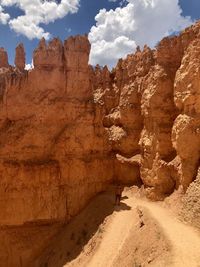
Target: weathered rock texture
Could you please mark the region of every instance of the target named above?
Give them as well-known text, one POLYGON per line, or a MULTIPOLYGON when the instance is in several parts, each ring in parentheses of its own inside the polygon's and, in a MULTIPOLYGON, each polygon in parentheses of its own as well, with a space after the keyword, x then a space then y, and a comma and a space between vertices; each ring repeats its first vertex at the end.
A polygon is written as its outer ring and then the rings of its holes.
POLYGON ((107 67, 102 68, 98 65, 94 68, 88 65, 90 45, 86 36, 71 37, 63 43, 58 39, 54 39, 48 45, 43 38, 33 56, 34 69, 28 72, 24 71, 25 61, 25 54, 22 44, 16 50, 15 68, 8 65, 7 54, 2 48, 0 52, 0 177, 0 224, 16 225, 34 221, 67 221, 83 207, 92 196, 105 189, 109 183, 120 182, 125 184, 144 183, 148 196, 154 199, 160 199, 171 193, 181 185, 186 189, 196 176, 199 165, 200 153, 200 57, 200 22, 182 32, 179 37, 164 38, 154 51, 145 46, 142 52, 139 47, 135 54, 119 61, 116 67, 110 72, 107 67))
POLYGON ((199 167, 197 176, 194 182, 191 183, 186 192, 186 193, 182 199, 182 205, 180 212, 181 218, 182 218, 187 222, 191 223, 192 224, 200 229, 200 200, 199 196, 200 188, 200 169, 199 167))

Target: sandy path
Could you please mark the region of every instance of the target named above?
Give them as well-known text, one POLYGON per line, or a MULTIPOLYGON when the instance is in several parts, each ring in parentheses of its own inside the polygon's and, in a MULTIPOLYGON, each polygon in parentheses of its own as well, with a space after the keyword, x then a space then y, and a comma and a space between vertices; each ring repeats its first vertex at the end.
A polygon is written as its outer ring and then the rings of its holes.
POLYGON ((200 236, 196 229, 181 222, 172 215, 169 210, 160 203, 155 203, 143 200, 136 194, 131 191, 125 192, 120 208, 113 206, 113 193, 107 193, 98 195, 85 209, 66 226, 62 230, 36 259, 31 266, 36 267, 40 266, 57 267, 133 267, 139 266, 160 267, 200 267, 200 236))
POLYGON ((114 214, 114 215, 111 221, 106 229, 104 234, 103 239, 100 245, 90 262, 86 263, 88 267, 99 267, 108 266, 106 267, 112 266, 112 262, 113 263, 115 258, 123 245, 125 243, 131 229, 134 225, 135 223, 133 210, 129 209, 131 210, 125 210, 114 214))
POLYGON ((198 233, 191 227, 182 223, 176 219, 168 212, 166 208, 162 207, 157 203, 153 203, 136 199, 134 198, 129 198, 128 200, 122 201, 132 208, 131 209, 116 213, 109 225, 106 229, 106 232, 102 240, 100 245, 91 260, 87 264, 88 267, 101 267, 106 266, 110 267, 113 266, 114 259, 118 256, 120 250, 127 238, 134 223, 133 216, 133 210, 137 206, 146 208, 153 219, 155 219, 158 225, 163 231, 164 234, 169 241, 172 247, 172 257, 170 266, 177 267, 200 267, 200 237, 198 233))
POLYGON ((165 235, 169 240, 172 246, 172 265, 170 266, 177 267, 200 267, 200 237, 196 230, 192 227, 184 224, 177 220, 176 218, 172 217, 170 213, 164 208, 155 203, 151 203, 144 201, 137 201, 138 204, 142 206, 147 208, 159 224, 159 225, 163 230, 165 235))

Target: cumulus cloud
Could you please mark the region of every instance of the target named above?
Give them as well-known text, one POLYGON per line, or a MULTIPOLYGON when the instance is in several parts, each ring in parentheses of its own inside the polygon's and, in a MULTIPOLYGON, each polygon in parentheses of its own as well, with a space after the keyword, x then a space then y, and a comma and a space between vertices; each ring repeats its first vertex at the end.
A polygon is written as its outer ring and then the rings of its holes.
POLYGON ((7 24, 8 20, 10 19, 10 15, 6 13, 4 13, 4 9, 0 6, 0 24, 7 24))
POLYGON ((63 0, 59 1, 59 3, 55 0, 0 0, 0 23, 4 24, 8 23, 11 29, 12 29, 17 33, 24 35, 30 39, 37 38, 39 39, 43 37, 49 40, 50 34, 49 32, 45 32, 41 25, 42 24, 47 24, 61 18, 65 16, 69 13, 75 13, 78 11, 79 5, 80 0, 63 0), (10 15, 5 13, 3 8, 9 7, 14 6, 25 12, 23 13, 25 14, 16 18, 10 18, 10 15))
POLYGON ((33 59, 31 63, 32 64, 26 64, 25 66, 25 70, 29 70, 28 71, 32 69, 34 69, 33 59))
POLYGON ((111 67, 116 64, 116 59, 120 57, 125 57, 128 53, 132 53, 136 46, 137 45, 143 46, 147 44, 152 47, 161 39, 165 36, 177 31, 179 31, 192 23, 191 17, 183 17, 181 8, 180 8, 178 0, 126 0, 127 4, 123 7, 119 7, 114 10, 105 11, 107 9, 101 9, 95 18, 97 24, 91 28, 89 35, 89 39, 92 45, 92 48, 90 58, 90 63, 93 65, 97 64, 104 65, 106 64, 111 67))

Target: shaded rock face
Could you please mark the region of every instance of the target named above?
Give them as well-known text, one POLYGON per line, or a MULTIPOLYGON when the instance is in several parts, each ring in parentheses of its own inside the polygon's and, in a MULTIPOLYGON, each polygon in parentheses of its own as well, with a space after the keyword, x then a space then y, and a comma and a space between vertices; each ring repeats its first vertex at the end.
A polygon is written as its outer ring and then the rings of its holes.
POLYGON ((1 177, 0 188, 0 205, 2 212, 0 212, 0 224, 21 224, 25 222, 46 220, 50 222, 59 221, 67 221, 79 211, 88 201, 91 197, 103 190, 108 182, 112 180, 113 173, 112 168, 112 158, 105 131, 101 124, 101 117, 94 103, 90 75, 91 71, 88 62, 90 47, 87 37, 83 36, 77 36, 67 40, 64 45, 56 39, 47 45, 43 39, 34 53, 33 58, 35 68, 29 72, 20 73, 12 68, 9 73, 4 73, 5 83, 2 82, 2 95, 0 113, 0 160, 1 177))
POLYGON ((110 72, 107 67, 102 68, 98 65, 94 68, 88 65, 90 45, 86 36, 71 37, 63 43, 57 38, 47 44, 43 38, 33 54, 34 70, 24 72, 25 54, 22 44, 16 48, 16 68, 8 67, 6 52, 1 48, 0 53, 0 177, 0 224, 18 225, 26 222, 41 221, 55 222, 68 221, 82 209, 91 197, 104 190, 109 183, 118 182, 126 185, 144 182, 148 196, 153 199, 161 199, 172 192, 181 185, 186 189, 195 178, 199 167, 200 149, 200 138, 199 57, 200 49, 199 36, 200 24, 198 23, 182 32, 178 37, 164 38, 154 51, 145 46, 142 51, 138 48, 136 53, 118 62, 117 66, 110 72))

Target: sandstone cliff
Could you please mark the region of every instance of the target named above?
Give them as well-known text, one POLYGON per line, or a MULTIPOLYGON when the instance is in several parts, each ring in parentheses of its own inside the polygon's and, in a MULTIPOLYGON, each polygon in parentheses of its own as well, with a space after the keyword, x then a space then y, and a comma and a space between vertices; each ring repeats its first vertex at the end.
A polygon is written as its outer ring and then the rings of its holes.
POLYGON ((1 178, 0 189, 0 224, 22 224, 26 222, 46 220, 50 222, 59 221, 67 221, 79 211, 91 197, 103 190, 108 181, 111 181, 113 175, 112 166, 112 158, 105 134, 105 130, 101 125, 101 117, 93 101, 92 86, 88 61, 90 45, 86 36, 70 37, 64 44, 56 38, 47 45, 43 39, 33 54, 34 69, 28 72, 17 70, 22 67, 24 54, 21 48, 16 51, 16 63, 17 69, 11 68, 5 69, 1 77, 0 139, 1 178), (22 60, 18 55, 22 53, 22 60))
POLYGON ((181 185, 186 190, 189 185, 196 177, 199 165, 200 153, 200 134, 199 129, 200 123, 199 106, 199 49, 200 45, 199 40, 200 23, 197 24, 185 30, 178 36, 163 39, 158 45, 154 51, 145 46, 142 52, 139 47, 134 55, 130 55, 124 60, 120 60, 115 68, 108 74, 105 68, 100 71, 98 67, 95 72, 96 79, 95 84, 95 97, 102 106, 105 114, 103 121, 104 127, 106 127, 112 147, 116 154, 115 169, 120 165, 124 167, 122 175, 117 169, 117 173, 122 179, 132 178, 133 183, 137 174, 137 167, 140 171, 140 177, 146 188, 146 192, 149 197, 153 199, 162 199, 171 193, 181 185), (128 162, 132 165, 130 170, 125 166, 128 162), (123 175, 127 172, 126 178, 123 175), (123 161, 119 160, 123 157, 123 161))
POLYGON ((63 43, 57 38, 47 44, 43 38, 33 54, 34 70, 25 71, 25 52, 22 44, 16 48, 15 68, 9 65, 5 49, 0 48, 0 147, 0 225, 16 225, 28 222, 49 221, 67 221, 81 210, 92 196, 105 189, 108 184, 115 182, 127 184, 143 183, 150 198, 161 199, 168 195, 181 185, 186 189, 195 178, 199 167, 200 151, 200 105, 199 86, 200 22, 176 36, 163 39, 153 51, 147 46, 141 51, 139 47, 134 55, 128 55, 125 60, 120 59, 116 67, 110 72, 107 67, 102 68, 98 65, 94 68, 88 65, 90 45, 86 36, 71 37, 63 43))

